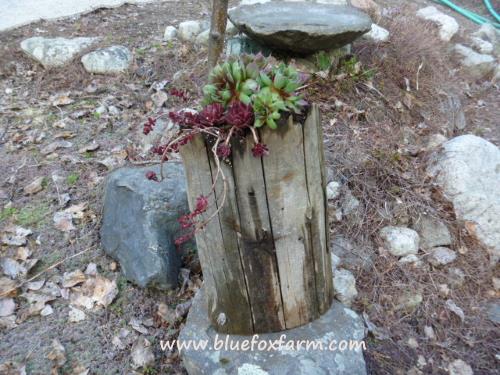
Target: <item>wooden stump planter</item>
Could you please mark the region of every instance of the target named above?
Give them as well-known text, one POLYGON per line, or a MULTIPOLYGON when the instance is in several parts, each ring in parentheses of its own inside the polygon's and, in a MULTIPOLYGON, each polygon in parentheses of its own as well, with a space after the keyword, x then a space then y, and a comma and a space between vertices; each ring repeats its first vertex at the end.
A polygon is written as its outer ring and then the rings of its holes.
MULTIPOLYGON (((253 142, 251 135, 243 141, 233 139, 230 162, 220 162, 228 187, 225 203, 217 215, 195 235, 206 288, 209 316, 212 325, 218 332, 233 334, 249 334, 280 331, 300 326, 316 319, 329 309, 333 298, 331 261, 328 244, 328 228, 322 131, 318 107, 313 104, 304 122, 294 122, 292 116, 276 130, 265 128, 259 129, 261 142, 268 146, 270 155, 256 159, 251 152, 253 142)), ((210 147, 199 134, 188 144, 182 147, 181 154, 185 164, 190 208, 194 209, 197 196, 210 194, 217 169, 210 147)), ((222 199, 223 183, 219 177, 215 187, 215 194, 219 205, 222 199)), ((212 204, 203 215, 206 219, 216 211, 212 204)))

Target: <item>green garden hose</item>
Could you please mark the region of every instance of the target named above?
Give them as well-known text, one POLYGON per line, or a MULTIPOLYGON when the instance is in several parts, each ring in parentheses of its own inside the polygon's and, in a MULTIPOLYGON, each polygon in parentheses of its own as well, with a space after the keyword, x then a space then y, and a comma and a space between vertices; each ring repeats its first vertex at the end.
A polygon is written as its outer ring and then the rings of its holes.
POLYGON ((500 22, 500 15, 496 12, 491 3, 490 0, 483 0, 485 4, 485 5, 492 16, 499 22, 500 22))
MULTIPOLYGON (((476 23, 481 25, 486 23, 490 23, 496 28, 500 28, 500 23, 495 22, 488 19, 482 16, 467 9, 461 7, 455 4, 449 0, 436 0, 437 2, 447 6, 472 21, 476 23)), ((500 17, 491 4, 490 0, 483 0, 485 5, 488 10, 496 20, 500 22, 500 17)))

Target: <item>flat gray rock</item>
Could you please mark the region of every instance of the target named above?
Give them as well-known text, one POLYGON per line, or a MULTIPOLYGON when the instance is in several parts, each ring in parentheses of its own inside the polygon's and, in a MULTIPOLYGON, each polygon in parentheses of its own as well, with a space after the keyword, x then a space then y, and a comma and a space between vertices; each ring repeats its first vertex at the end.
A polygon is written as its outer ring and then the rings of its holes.
POLYGON ((189 212, 186 192, 184 171, 182 165, 177 163, 166 163, 163 167, 165 179, 160 182, 151 181, 145 178, 146 171, 154 171, 160 177, 159 166, 140 168, 122 168, 115 171, 110 174, 107 181, 105 194, 102 226, 100 232, 103 248, 107 254, 119 261, 122 271, 127 279, 142 287, 155 287, 161 289, 167 289, 176 287, 180 262, 180 255, 174 243, 175 239, 180 235, 179 231, 178 216, 189 212))
POLYGON ((20 44, 21 48, 26 54, 40 63, 46 68, 63 66, 74 58, 79 53, 96 42, 99 38, 92 38, 82 37, 69 39, 60 37, 56 38, 33 37, 24 40, 20 44))
POLYGON ((132 60, 132 54, 127 47, 117 45, 105 48, 94 51, 83 56, 81 60, 85 68, 89 73, 106 74, 122 73, 128 69, 132 60))
POLYGON ((340 346, 343 341, 355 340, 359 342, 364 339, 365 333, 363 322, 355 312, 335 301, 330 309, 320 318, 304 326, 281 332, 265 334, 259 334, 258 342, 265 342, 279 340, 281 336, 285 335, 282 346, 277 345, 269 350, 241 350, 243 344, 246 340, 251 341, 253 336, 245 336, 218 334, 209 324, 205 295, 202 288, 196 295, 189 313, 186 324, 181 331, 179 338, 180 342, 190 340, 207 340, 208 344, 206 350, 183 349, 181 356, 188 373, 192 375, 208 374, 213 375, 240 375, 244 374, 263 375, 282 375, 286 374, 303 375, 325 375, 334 374, 365 375, 366 369, 362 349, 354 350, 328 350, 328 346, 336 339, 336 345, 340 346), (287 344, 292 341, 295 343, 299 340, 309 340, 322 345, 323 349, 315 348, 292 350, 287 344), (239 344, 240 350, 226 350, 223 343, 227 341, 235 345, 239 344))
POLYGON ((371 29, 372 22, 369 16, 356 8, 348 6, 321 4, 308 2, 285 2, 277 1, 261 4, 245 5, 234 8, 229 11, 229 17, 238 29, 257 41, 277 50, 289 51, 301 54, 310 54, 322 50, 327 50, 341 47, 351 42, 371 29))

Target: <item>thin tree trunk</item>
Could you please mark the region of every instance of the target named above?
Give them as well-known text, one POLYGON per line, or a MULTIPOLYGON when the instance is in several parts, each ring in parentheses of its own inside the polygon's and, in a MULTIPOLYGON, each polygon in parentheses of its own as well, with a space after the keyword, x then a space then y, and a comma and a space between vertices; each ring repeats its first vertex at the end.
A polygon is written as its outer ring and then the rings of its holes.
POLYGON ((227 23, 227 18, 228 0, 213 0, 212 7, 212 12, 208 52, 208 62, 210 71, 216 66, 223 49, 225 32, 227 23))

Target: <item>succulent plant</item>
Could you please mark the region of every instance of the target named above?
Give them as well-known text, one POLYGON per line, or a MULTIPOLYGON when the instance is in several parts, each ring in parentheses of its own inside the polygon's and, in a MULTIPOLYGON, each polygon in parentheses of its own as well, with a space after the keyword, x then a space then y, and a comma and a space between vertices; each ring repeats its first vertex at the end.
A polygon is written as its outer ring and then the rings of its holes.
POLYGON ((204 87, 204 99, 202 104, 206 106, 215 103, 221 103, 226 109, 234 103, 241 103, 248 106, 252 106, 255 114, 253 126, 258 127, 266 125, 273 129, 277 127, 276 121, 281 117, 281 112, 287 111, 300 112, 300 107, 305 104, 301 96, 296 95, 295 91, 300 87, 300 77, 294 68, 284 64, 271 67, 268 61, 260 54, 255 56, 249 55, 243 55, 238 58, 233 58, 214 68, 209 77, 209 84, 204 87))

